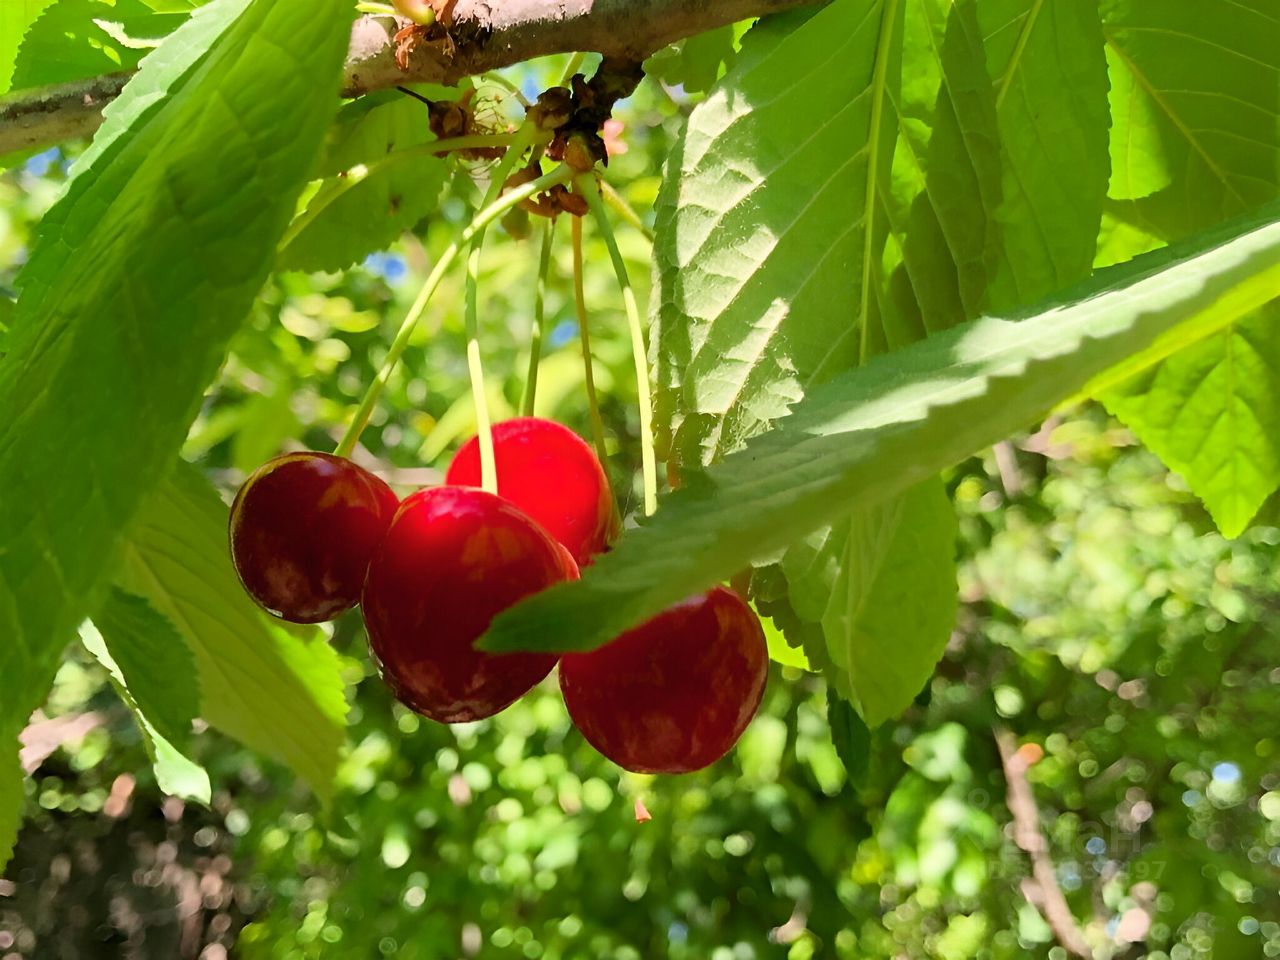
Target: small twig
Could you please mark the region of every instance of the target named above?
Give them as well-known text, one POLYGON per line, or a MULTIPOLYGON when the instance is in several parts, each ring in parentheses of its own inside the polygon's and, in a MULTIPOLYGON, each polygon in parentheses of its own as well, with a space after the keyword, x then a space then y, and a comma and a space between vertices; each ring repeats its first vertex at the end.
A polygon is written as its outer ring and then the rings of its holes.
POLYGON ((1078 926, 1057 880, 1054 867, 1049 857, 1047 844, 1041 828, 1039 811, 1030 785, 1026 777, 1027 760, 1019 754, 1016 739, 1008 729, 994 728, 993 733, 1001 758, 1007 784, 1006 804, 1013 818, 1014 840, 1018 847, 1028 854, 1032 865, 1032 877, 1022 883, 1023 895, 1042 915, 1062 947, 1070 953, 1085 960, 1093 960, 1093 954, 1078 926))

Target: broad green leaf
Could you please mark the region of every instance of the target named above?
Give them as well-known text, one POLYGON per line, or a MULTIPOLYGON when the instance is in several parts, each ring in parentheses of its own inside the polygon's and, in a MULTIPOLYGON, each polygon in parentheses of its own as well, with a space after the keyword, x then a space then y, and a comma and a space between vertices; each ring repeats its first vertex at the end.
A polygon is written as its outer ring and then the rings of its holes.
POLYGON ((107 650, 118 679, 127 689, 132 699, 159 733, 173 744, 185 745, 200 701, 199 684, 193 657, 188 645, 171 622, 142 597, 129 594, 117 588, 110 591, 106 600, 94 615, 93 624, 107 650))
POLYGON ((838 689, 855 705, 867 723, 873 726, 905 710, 932 673, 953 629, 957 604, 955 560, 956 519, 940 479, 934 478, 878 505, 859 509, 844 524, 844 554, 822 619, 826 656, 832 662, 838 689))
POLYGON ((301 4, 218 0, 172 36, 130 84, 64 198, 51 211, 27 266, 0 376, 0 545, 0 676, 5 686, 0 732, 13 734, 49 688, 61 650, 100 602, 126 527, 170 466, 229 342, 257 293, 337 103, 334 85, 347 44, 351 11, 345 0, 301 4))
MULTIPOLYGON (((1280 196, 1280 22, 1273 4, 1260 0, 1215 5, 1210 17, 1200 0, 1170 0, 1157 4, 1135 0, 1109 0, 1103 5, 1113 112, 1111 206, 1104 263, 1159 244, 1172 242, 1280 196)), ((1108 407, 1172 469, 1182 474, 1227 537, 1240 534, 1280 481, 1280 339, 1274 332, 1280 309, 1273 304, 1102 398, 1108 407)))
POLYGON ((12 86, 12 76, 20 45, 27 31, 53 0, 8 0, 0 5, 0 94, 8 92, 12 86))
MULTIPOLYGON (((107 670, 118 693, 132 713, 141 730, 159 787, 167 794, 208 804, 212 796, 208 773, 198 764, 187 758, 157 729, 146 711, 142 709, 129 687, 124 673, 114 657, 104 635, 93 622, 87 621, 81 627, 80 634, 83 645, 107 670)), ((145 619, 147 630, 154 629, 157 619, 171 634, 174 630, 160 615, 148 607, 148 613, 140 616, 134 602, 139 600, 115 590, 106 607, 111 607, 121 596, 130 608, 122 615, 129 620, 145 619)), ((130 645, 129 633, 116 635, 115 649, 128 649, 130 645)), ((172 640, 182 646, 182 640, 174 634, 172 640)), ((181 686, 175 684, 174 691, 181 691, 181 686)))
POLYGON ((1272 304, 1232 325, 1231 329, 1170 359, 1102 397, 1110 411, 1138 434, 1169 468, 1182 474, 1209 510, 1222 534, 1232 538, 1242 533, 1280 481, 1280 305, 1272 304))
MULTIPOLYGON (((1207 336, 1269 298, 1280 280, 1280 224, 1256 218, 1231 224, 1187 246, 1157 252, 1099 274, 1065 301, 1019 321, 988 317, 929 338, 816 388, 779 424, 663 499, 655 517, 628 533, 573 584, 555 586, 497 617, 482 643, 489 650, 590 650, 685 596, 733 574, 753 558, 762 557, 848 515, 853 504, 866 510, 1034 421, 1129 356, 1158 346, 1171 352, 1191 339, 1207 336)), ((1280 206, 1264 212, 1276 218, 1280 206)))
MULTIPOLYGON (((286 234, 279 265, 283 269, 340 271, 368 255, 385 247, 435 208, 450 165, 427 150, 401 151, 433 141, 426 104, 397 91, 362 98, 342 108, 329 135, 327 148, 318 173, 324 181, 286 234)), ((428 91, 428 95, 456 98, 459 91, 428 91)))
POLYGON ((148 50, 183 22, 183 15, 157 12, 142 0, 54 0, 24 36, 14 67, 11 87, 19 89, 86 79, 105 74, 134 69, 148 50))
POLYGON ((795 613, 805 621, 822 625, 820 633, 808 632, 805 645, 810 661, 820 667, 831 684, 857 707, 864 720, 873 726, 905 709, 931 675, 952 631, 956 611, 955 516, 940 480, 933 478, 879 504, 857 509, 845 520, 810 537, 788 552, 783 564, 795 613))
MULTIPOLYGON (((145 597, 174 624, 194 653, 202 716, 215 727, 252 748, 286 762, 323 800, 328 798, 345 734, 346 703, 338 658, 318 631, 308 630, 305 640, 266 618, 245 594, 231 565, 227 544, 228 509, 195 468, 181 462, 167 481, 150 496, 128 538, 123 555, 122 586, 145 597)), ((198 687, 174 679, 194 699, 198 687)))
POLYGON ((886 346, 898 346, 974 315, 983 295, 992 240, 988 215, 999 199, 994 108, 972 2, 937 0, 838 0, 790 32, 777 31, 746 45, 734 68, 693 112, 671 159, 657 210, 655 317, 659 424, 670 424, 672 454, 685 464, 710 463, 768 425, 809 388, 886 346))
POLYGON ((23 772, 19 762, 19 744, 16 733, 0 727, 0 872, 4 869, 12 854, 18 831, 24 798, 23 781, 23 772))
POLYGON ((978 5, 995 92, 1003 166, 1003 198, 997 214, 1001 233, 999 265, 992 279, 988 307, 1000 311, 1034 302, 1089 276, 1108 182, 1108 80, 1097 4, 1046 0, 984 0, 978 5))
POLYGON ((170 106, 193 75, 195 66, 250 5, 253 0, 217 0, 195 14, 179 31, 147 57, 141 71, 131 79, 120 97, 104 108, 104 121, 87 150, 72 165, 72 179, 57 203, 41 218, 37 228, 37 242, 18 280, 29 298, 43 298, 58 279, 62 268, 75 248, 67 237, 87 236, 137 173, 138 159, 153 151, 167 135, 165 122, 147 122, 170 106), (122 163, 119 157, 127 151, 128 160, 122 163))

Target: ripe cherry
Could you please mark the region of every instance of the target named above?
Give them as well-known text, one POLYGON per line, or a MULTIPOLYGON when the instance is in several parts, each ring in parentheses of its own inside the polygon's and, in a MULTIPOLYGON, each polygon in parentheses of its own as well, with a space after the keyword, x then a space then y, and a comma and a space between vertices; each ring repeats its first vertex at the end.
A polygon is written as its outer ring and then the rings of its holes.
POLYGON ((238 492, 231 509, 229 531, 232 560, 242 584, 253 599, 275 616, 297 623, 314 623, 329 620, 358 603, 370 555, 397 509, 398 498, 386 483, 347 459, 316 451, 285 454, 266 462, 249 477, 238 492))
POLYGON ((569 715, 583 736, 602 754, 628 770, 645 773, 683 773, 700 769, 723 757, 738 740, 760 705, 767 677, 768 652, 762 628, 752 609, 733 591, 719 586, 680 602, 600 648, 583 654, 565 654, 560 665, 560 684, 569 715))
POLYGON ((558 657, 544 654, 489 654, 473 649, 473 643, 483 634, 494 616, 524 597, 557 582, 577 578, 577 569, 568 553, 539 526, 509 502, 478 489, 446 486, 421 490, 405 499, 370 563, 362 599, 362 609, 373 654, 394 696, 419 713, 442 722, 464 722, 491 716, 511 704, 550 672, 558 657))
MULTIPOLYGON (((557 422, 526 416, 505 421, 492 427, 499 495, 513 503, 566 546, 580 567, 607 546, 613 520, 611 493, 604 470, 590 447, 575 433, 557 422)), ((482 483, 478 437, 471 439, 457 452, 447 471, 446 484, 477 487, 482 483)))

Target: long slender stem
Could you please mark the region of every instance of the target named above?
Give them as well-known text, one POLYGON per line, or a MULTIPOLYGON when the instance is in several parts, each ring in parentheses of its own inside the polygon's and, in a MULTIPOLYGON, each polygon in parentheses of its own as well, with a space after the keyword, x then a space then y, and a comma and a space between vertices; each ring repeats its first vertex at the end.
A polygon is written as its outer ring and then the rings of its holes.
POLYGON ((478 232, 526 199, 571 179, 574 173, 570 167, 562 166, 545 175, 512 190, 492 204, 478 212, 472 221, 442 254, 405 317, 380 370, 368 388, 350 426, 335 450, 338 455, 348 456, 354 448, 396 364, 406 348, 416 325, 447 271, 462 250, 478 232))
POLYGON ((546 291, 549 274, 555 219, 545 217, 543 229, 538 272, 535 291, 534 319, 531 334, 528 368, 521 407, 522 415, 528 417, 533 415, 535 404, 542 343, 544 333, 546 300, 546 291))
MULTIPOLYGON (((465 292, 465 316, 468 363, 480 450, 482 490, 497 495, 496 461, 479 342, 478 303, 478 273, 485 228, 481 227, 474 234, 468 259, 465 292)), ((527 123, 517 131, 515 137, 495 169, 481 206, 486 209, 496 201, 513 169, 538 134, 538 127, 532 123, 527 123)))
POLYGON ((653 231, 645 225, 638 213, 630 204, 616 189, 606 182, 600 184, 605 199, 623 219, 642 233, 650 243, 654 242, 655 236, 653 231))
POLYGON ((568 84, 571 80, 573 76, 577 74, 583 63, 586 55, 582 50, 573 54, 567 66, 563 77, 562 84, 568 84))
POLYGON ((585 299, 583 242, 581 218, 572 217, 573 276, 576 314, 578 321, 590 420, 597 455, 607 474, 607 452, 604 430, 595 387, 587 308, 585 299))
POLYGON ((651 397, 646 347, 638 308, 627 270, 611 226, 594 173, 585 173, 576 178, 578 188, 588 201, 609 251, 624 303, 630 331, 637 382, 645 509, 646 516, 652 515, 657 507, 657 473, 652 421, 651 397))
POLYGON ((496 72, 489 72, 481 76, 482 81, 490 83, 503 88, 513 95, 516 99, 523 107, 527 108, 531 105, 529 100, 524 95, 519 86, 507 78, 496 72))
POLYGON ((305 210, 291 221, 279 244, 279 249, 284 249, 332 203, 370 176, 409 160, 446 152, 468 149, 506 146, 512 142, 514 134, 493 134, 441 139, 391 152, 371 164, 354 167, 338 177, 328 179, 312 199, 305 210))

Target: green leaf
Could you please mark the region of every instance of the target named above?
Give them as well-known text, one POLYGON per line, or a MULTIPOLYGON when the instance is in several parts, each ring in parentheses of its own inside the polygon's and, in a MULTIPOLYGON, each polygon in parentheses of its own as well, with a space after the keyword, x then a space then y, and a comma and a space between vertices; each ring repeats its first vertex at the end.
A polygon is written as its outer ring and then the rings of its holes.
POLYGON ((20 2, 12 2, 0 3, 0 94, 8 92, 12 87, 12 74, 22 40, 30 27, 40 16, 53 0, 20 0, 20 2))
POLYGON ((827 692, 827 716, 833 745, 844 766, 850 782, 856 786, 864 782, 869 767, 871 747, 871 731, 848 702, 842 699, 830 686, 827 692))
POLYGON ((182 24, 184 15, 157 12, 142 0, 55 0, 31 27, 21 44, 12 75, 12 88, 17 89, 69 82, 134 69, 151 47, 182 24))
POLYGON ((811 637, 805 647, 811 662, 820 665, 829 682, 855 705, 866 722, 873 726, 905 710, 932 673, 950 637, 956 612, 955 516, 940 480, 933 478, 881 503, 856 510, 848 519, 823 532, 818 551, 812 551, 812 537, 801 557, 790 552, 782 565, 792 592, 792 605, 799 616, 822 625, 820 637, 811 637))
MULTIPOLYGON (((201 696, 201 714, 210 724, 252 748, 283 761, 327 802, 345 735, 346 702, 338 657, 317 630, 305 630, 306 640, 266 618, 245 594, 230 562, 227 543, 228 510, 215 491, 193 467, 181 462, 167 481, 147 501, 125 547, 122 582, 126 589, 144 596, 173 623, 193 651, 201 696)), ((194 683, 185 693, 196 696, 194 683)))
POLYGON ((983 0, 978 9, 987 50, 988 66, 995 85, 999 132, 1003 161, 1003 198, 997 214, 1001 233, 999 265, 992 279, 988 306, 999 311, 1034 302, 1090 275, 1108 180, 1108 77, 1097 4, 1040 0, 983 0))
POLYGON ((708 90, 733 62, 736 56, 738 40, 742 31, 740 26, 727 25, 688 38, 657 53, 645 62, 645 74, 667 85, 680 87, 688 94, 702 93, 708 90))
MULTIPOLYGON (((318 176, 326 179, 286 236, 278 265, 283 269, 340 271, 371 253, 382 249, 436 208, 450 165, 428 151, 396 152, 433 141, 426 104, 397 91, 364 97, 342 108, 331 131, 318 176)), ((458 97, 458 90, 430 89, 427 94, 441 99, 458 97)))
POLYGON ((974 315, 984 293, 993 237, 989 215, 999 198, 994 109, 973 3, 942 0, 836 0, 795 29, 747 44, 735 67, 693 112, 673 154, 658 203, 654 311, 658 422, 670 425, 672 453, 685 464, 710 463, 782 415, 811 386, 887 346, 902 345, 974 315))
POLYGON ((19 761, 19 743, 15 732, 11 735, 0 727, 0 872, 4 869, 12 855, 19 828, 24 798, 23 771, 19 761))
POLYGON ((1273 304, 1232 325, 1230 330, 1178 355, 1102 397, 1109 410, 1133 430, 1167 466, 1183 475, 1225 536, 1235 537, 1242 533, 1280 481, 1280 305, 1273 304))
POLYGON ((768 616, 762 616, 761 621, 765 636, 770 659, 781 665, 812 672, 814 670, 803 650, 798 646, 791 646, 781 629, 768 616))
POLYGON ((1065 302, 1019 322, 989 317, 934 336, 839 377, 809 394, 781 423, 663 499, 654 518, 623 536, 614 549, 585 570, 580 582, 553 587, 497 617, 481 645, 492 650, 590 650, 691 593, 732 575, 751 559, 763 557, 848 514, 851 505, 869 509, 1032 422, 1131 355, 1158 347, 1171 352, 1192 338, 1205 337, 1270 297, 1280 279, 1280 224, 1254 218, 1207 234, 1195 245, 1160 251, 1100 273, 1065 302))
MULTIPOLYGON (((93 622, 87 621, 81 626, 80 637, 85 647, 107 670, 118 693, 132 713, 141 730, 160 790, 168 794, 209 804, 211 796, 211 788, 207 772, 198 764, 187 758, 156 727, 148 713, 141 707, 103 634, 93 622)), ((104 619, 112 620, 118 616, 123 622, 112 625, 130 628, 115 634, 114 649, 136 654, 134 627, 155 635, 172 634, 168 639, 180 646, 185 646, 169 624, 142 600, 114 590, 103 611, 109 611, 104 619), (123 606, 124 610, 110 611, 116 606, 123 606)), ((153 699, 149 708, 177 706, 173 703, 161 703, 153 699)), ((173 692, 181 692, 181 685, 174 685, 173 692)), ((170 693, 162 699, 172 701, 174 696, 170 693)))
POLYGON ((126 527, 172 463, 207 386, 268 271, 277 245, 337 103, 335 84, 349 35, 350 9, 345 0, 300 4, 219 0, 203 9, 157 51, 121 97, 66 194, 46 218, 28 263, 0 376, 0 476, 0 675, 5 686, 0 733, 13 734, 49 688, 61 650, 100 602, 126 527))
MULTIPOLYGON (((1280 22, 1272 6, 1258 1, 1225 4, 1209 18, 1196 0, 1172 0, 1159 4, 1109 0, 1103 7, 1112 86, 1112 215, 1105 255, 1108 261, 1175 240, 1280 196, 1280 22)), ((1227 537, 1239 535, 1280 482, 1280 339, 1274 332, 1280 307, 1271 305, 1102 398, 1107 407, 1172 469, 1181 473, 1227 537)))
POLYGON ((132 699, 159 733, 173 744, 186 744, 200 699, 194 659, 187 644, 170 621, 160 613, 144 598, 117 589, 110 590, 105 602, 94 615, 93 621, 112 662, 109 667, 128 691, 132 699))

